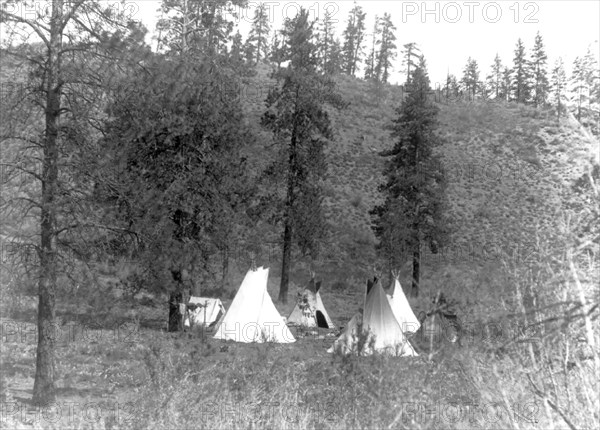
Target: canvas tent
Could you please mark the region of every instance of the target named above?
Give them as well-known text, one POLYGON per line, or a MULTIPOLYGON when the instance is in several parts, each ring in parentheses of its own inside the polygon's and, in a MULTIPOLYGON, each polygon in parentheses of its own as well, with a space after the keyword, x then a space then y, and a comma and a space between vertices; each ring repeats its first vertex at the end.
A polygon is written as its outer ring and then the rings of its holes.
POLYGON ((255 270, 248 271, 228 311, 216 331, 214 338, 239 342, 266 342, 288 343, 295 342, 295 339, 281 316, 275 307, 267 290, 267 284, 269 269, 261 267, 255 270))
POLYGON ((402 329, 403 333, 416 333, 420 327, 420 323, 412 310, 399 281, 397 277, 393 280, 391 288, 387 291, 387 297, 393 312, 402 329))
POLYGON ((184 323, 184 327, 203 327, 207 328, 218 325, 218 324, 225 314, 225 309, 220 299, 216 298, 209 298, 197 297, 191 296, 188 305, 188 311, 184 323))
POLYGON ((321 281, 316 283, 311 279, 309 286, 299 294, 296 305, 287 319, 288 324, 295 325, 307 328, 324 328, 333 329, 335 327, 326 310, 323 303, 319 292, 321 281))
POLYGON ((371 355, 375 352, 397 356, 417 356, 417 354, 402 331, 400 324, 396 318, 389 300, 380 283, 376 281, 366 295, 363 312, 354 315, 340 336, 327 352, 332 353, 337 350, 343 354, 371 355))

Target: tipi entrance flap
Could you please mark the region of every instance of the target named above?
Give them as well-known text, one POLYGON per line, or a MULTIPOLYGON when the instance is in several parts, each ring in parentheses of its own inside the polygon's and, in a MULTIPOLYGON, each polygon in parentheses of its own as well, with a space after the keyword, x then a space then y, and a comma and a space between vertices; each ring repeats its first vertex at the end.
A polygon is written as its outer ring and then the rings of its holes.
POLYGON ((323 328, 330 328, 328 322, 327 324, 327 320, 321 311, 317 310, 315 313, 315 319, 318 327, 323 328))

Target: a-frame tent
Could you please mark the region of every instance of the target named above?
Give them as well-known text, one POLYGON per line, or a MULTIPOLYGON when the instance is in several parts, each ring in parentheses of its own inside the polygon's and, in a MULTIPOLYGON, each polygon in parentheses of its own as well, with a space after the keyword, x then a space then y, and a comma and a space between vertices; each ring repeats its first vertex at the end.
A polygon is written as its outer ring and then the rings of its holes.
POLYGON ((320 295, 321 280, 315 283, 312 278, 309 285, 301 294, 306 303, 302 306, 297 302, 287 320, 287 324, 310 328, 324 328, 333 329, 335 327, 325 308, 320 295))
POLYGON ((394 314, 402 329, 403 333, 416 333, 419 329, 421 324, 415 315, 404 293, 401 285, 397 277, 395 277, 390 288, 387 293, 387 297, 389 301, 394 314))
POLYGON ((249 343, 254 342, 260 343, 265 342, 288 343, 295 342, 295 339, 285 322, 275 307, 267 290, 267 285, 269 269, 261 267, 255 270, 248 271, 230 307, 214 335, 214 339, 230 340, 249 343))
POLYGON ((184 322, 184 327, 200 327, 209 328, 213 326, 217 326, 226 313, 225 309, 220 299, 216 298, 208 298, 191 296, 187 306, 188 310, 184 322))
POLYGON ((354 315, 340 336, 327 352, 332 353, 338 351, 344 354, 370 355, 374 353, 381 353, 396 356, 418 356, 404 334, 400 325, 395 316, 390 303, 380 283, 375 282, 366 295, 363 313, 358 313, 354 315))

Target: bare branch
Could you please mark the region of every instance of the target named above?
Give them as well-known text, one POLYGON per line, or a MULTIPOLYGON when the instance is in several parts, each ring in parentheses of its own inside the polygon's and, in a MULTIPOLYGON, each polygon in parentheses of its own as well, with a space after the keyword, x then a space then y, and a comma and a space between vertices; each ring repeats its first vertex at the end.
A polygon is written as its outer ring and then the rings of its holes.
POLYGON ((78 2, 74 4, 70 12, 65 17, 63 22, 59 28, 60 28, 60 32, 61 34, 64 30, 69 21, 75 16, 75 14, 79 8, 83 5, 86 0, 81 0, 78 2))
POLYGON ((46 37, 42 31, 42 29, 49 33, 50 33, 50 29, 46 27, 39 23, 35 23, 13 14, 5 11, 3 8, 0 8, 0 19, 9 21, 22 23, 27 25, 32 28, 37 35, 41 38, 45 45, 49 48, 50 46, 49 41, 46 37))

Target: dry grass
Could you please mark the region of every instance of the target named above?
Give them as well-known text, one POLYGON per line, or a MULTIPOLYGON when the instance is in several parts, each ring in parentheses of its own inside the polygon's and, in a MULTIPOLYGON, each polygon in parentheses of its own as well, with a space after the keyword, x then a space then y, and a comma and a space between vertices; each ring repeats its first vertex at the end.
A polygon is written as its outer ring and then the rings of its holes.
MULTIPOLYGON (((597 318, 599 311, 591 308, 600 280, 592 267, 582 266, 578 254, 560 260, 555 252, 527 265, 506 258, 498 265, 476 268, 455 263, 437 267, 435 280, 427 277, 421 298, 411 301, 416 312, 423 308, 441 280, 445 278, 462 304, 463 339, 460 346, 449 344, 442 333, 436 333, 431 351, 431 333, 419 333, 411 339, 421 357, 400 359, 384 357, 340 357, 325 353, 335 338, 323 332, 318 336, 299 338, 295 344, 244 344, 216 341, 201 333, 171 334, 134 322, 101 328, 83 324, 63 323, 58 349, 60 405, 94 405, 101 417, 78 406, 55 422, 49 409, 36 409, 27 403, 33 382, 35 342, 32 328, 21 321, 3 319, 2 381, 3 425, 13 428, 305 428, 496 428, 500 429, 597 428, 600 419, 595 411, 598 403, 598 324, 593 324, 590 338, 584 324, 597 318), (534 292, 537 302, 530 303, 525 294, 534 292), (454 283, 460 274, 462 283, 454 283), (571 273, 571 263, 578 266, 571 273)), ((361 291, 348 295, 332 288, 322 297, 337 323, 343 325, 355 310, 348 303, 360 303, 361 291), (342 316, 336 306, 344 304, 342 316)))

